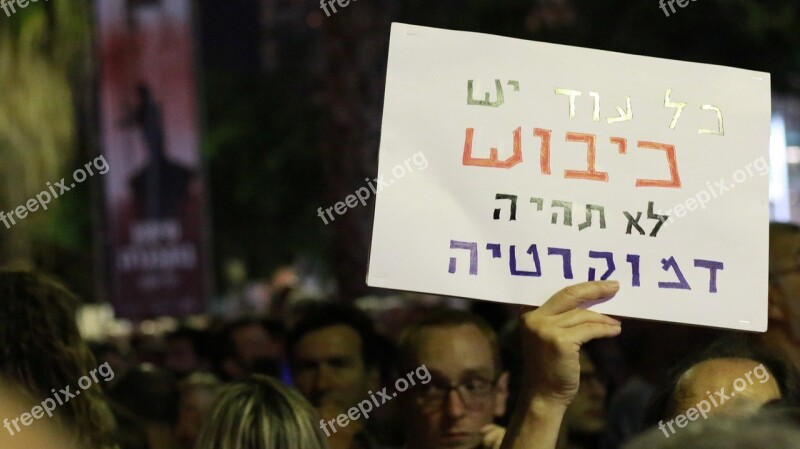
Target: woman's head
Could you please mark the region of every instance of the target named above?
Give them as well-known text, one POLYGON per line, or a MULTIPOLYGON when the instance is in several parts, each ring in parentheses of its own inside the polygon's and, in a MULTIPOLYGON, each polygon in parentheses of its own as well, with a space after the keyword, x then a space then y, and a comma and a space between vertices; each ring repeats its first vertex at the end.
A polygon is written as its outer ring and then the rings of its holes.
POLYGON ((213 406, 194 449, 327 449, 327 443, 317 424, 316 413, 309 403, 297 392, 282 385, 279 381, 266 376, 255 375, 248 380, 231 384, 222 388, 213 406))
MULTIPOLYGON (((9 388, 21 390, 33 402, 52 400, 53 391, 69 387, 76 391, 78 381, 98 365, 79 332, 75 320, 75 312, 79 302, 78 298, 61 284, 45 275, 28 272, 0 271, 0 376, 5 378, 9 388)), ((68 432, 74 435, 79 444, 98 449, 116 447, 114 440, 115 421, 99 385, 93 384, 68 401, 56 408, 53 415, 68 432)))

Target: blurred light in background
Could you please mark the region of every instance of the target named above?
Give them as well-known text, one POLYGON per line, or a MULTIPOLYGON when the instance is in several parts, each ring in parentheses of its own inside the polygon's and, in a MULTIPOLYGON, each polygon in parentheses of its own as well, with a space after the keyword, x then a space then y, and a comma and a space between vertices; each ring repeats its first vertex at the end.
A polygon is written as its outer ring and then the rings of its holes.
POLYGON ((800 146, 788 146, 787 149, 787 164, 796 164, 800 163, 800 146))
POLYGON ((786 131, 783 117, 777 115, 772 118, 769 153, 770 161, 769 186, 770 210, 770 216, 771 220, 780 221, 790 221, 791 217, 791 212, 787 162, 786 131))

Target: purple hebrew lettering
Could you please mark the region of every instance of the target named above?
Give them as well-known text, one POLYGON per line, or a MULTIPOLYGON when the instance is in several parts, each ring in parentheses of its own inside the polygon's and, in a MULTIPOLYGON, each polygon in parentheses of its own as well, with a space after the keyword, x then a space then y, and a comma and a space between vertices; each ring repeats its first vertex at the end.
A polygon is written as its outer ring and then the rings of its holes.
POLYGON ((512 275, 519 276, 524 276, 541 277, 541 270, 539 257, 536 244, 532 244, 527 251, 527 254, 531 254, 534 262, 535 270, 531 271, 517 270, 516 253, 516 249, 515 245, 510 245, 510 255, 509 266, 512 275))
POLYGON ((492 251, 492 257, 495 258, 500 258, 501 256, 501 245, 498 243, 489 243, 486 245, 486 249, 492 251))
POLYGON ((561 255, 563 262, 563 274, 565 279, 573 279, 573 274, 571 264, 571 250, 566 248, 558 248, 548 247, 548 255, 561 255))
POLYGON ((678 282, 658 282, 658 288, 677 289, 684 289, 691 290, 690 286, 683 274, 673 256, 668 259, 662 259, 662 269, 665 271, 669 271, 670 267, 674 270, 675 274, 678 279, 678 282))
POLYGON ((706 260, 700 259, 694 259, 694 266, 697 267, 706 268, 710 270, 709 291, 711 293, 717 293, 717 270, 724 270, 724 263, 717 261, 706 260))
POLYGON ((628 254, 626 260, 631 264, 632 276, 632 286, 636 287, 640 287, 640 256, 638 255, 628 254))
MULTIPOLYGON (((470 251, 470 258, 469 275, 477 275, 478 265, 477 242, 466 242, 450 240, 450 249, 466 249, 470 251)), ((457 261, 455 257, 451 257, 449 261, 449 267, 448 272, 452 274, 456 272, 456 265, 457 261)))
MULTIPOLYGON (((615 271, 615 264, 613 260, 613 255, 611 252, 589 251, 589 258, 602 258, 606 259, 607 267, 605 273, 601 276, 600 280, 607 280, 611 274, 615 271)), ((589 268, 588 279, 590 281, 594 281, 595 279, 596 272, 595 268, 589 268)))

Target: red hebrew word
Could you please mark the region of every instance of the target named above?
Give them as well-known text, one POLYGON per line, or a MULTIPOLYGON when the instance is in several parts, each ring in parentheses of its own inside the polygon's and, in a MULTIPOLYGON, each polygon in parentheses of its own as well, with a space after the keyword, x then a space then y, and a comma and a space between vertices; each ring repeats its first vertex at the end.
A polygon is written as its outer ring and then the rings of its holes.
POLYGON ((617 144, 619 148, 619 153, 622 154, 626 154, 627 146, 627 141, 625 138, 617 137, 610 137, 611 144, 612 143, 617 144))
POLYGON ((608 172, 597 172, 595 169, 595 158, 596 154, 595 143, 596 138, 595 135, 582 133, 571 132, 567 132, 566 139, 569 142, 586 142, 588 146, 587 157, 588 171, 570 170, 565 170, 564 174, 566 178, 594 180, 608 182, 608 172))
POLYGON ((659 143, 646 141, 638 141, 638 147, 643 148, 662 150, 666 150, 671 178, 672 179, 668 180, 636 179, 636 187, 681 187, 681 181, 678 171, 675 153, 675 149, 673 145, 659 143))
POLYGON ((474 128, 467 128, 466 132, 464 149, 462 161, 463 165, 468 165, 485 167, 506 168, 510 168, 523 161, 522 160, 521 135, 521 127, 517 127, 513 134, 513 153, 511 157, 504 161, 498 161, 498 148, 490 148, 490 155, 488 159, 472 157, 472 147, 474 128))
POLYGON ((551 130, 538 128, 534 128, 534 137, 541 137, 540 156, 541 174, 550 174, 550 150, 551 130))
MULTIPOLYGON (((499 160, 497 148, 491 147, 488 158, 477 158, 472 156, 474 128, 466 128, 465 142, 462 160, 462 165, 509 169, 523 161, 522 156, 521 127, 517 127, 513 132, 513 153, 507 160, 499 160)), ((608 182, 609 178, 608 172, 596 171, 596 135, 592 134, 575 132, 566 132, 566 142, 582 142, 587 144, 587 170, 564 170, 564 177, 568 179, 581 179, 608 182)), ((635 187, 657 187, 680 188, 682 184, 678 170, 674 145, 647 141, 638 141, 638 148, 662 150, 666 152, 671 177, 667 180, 645 179, 638 178, 635 183, 635 187)), ((543 175, 551 175, 551 144, 552 130, 540 128, 533 128, 533 137, 541 139, 540 144, 540 170, 543 175)), ((627 139, 622 137, 609 137, 610 142, 618 146, 618 152, 622 155, 627 155, 627 139)))

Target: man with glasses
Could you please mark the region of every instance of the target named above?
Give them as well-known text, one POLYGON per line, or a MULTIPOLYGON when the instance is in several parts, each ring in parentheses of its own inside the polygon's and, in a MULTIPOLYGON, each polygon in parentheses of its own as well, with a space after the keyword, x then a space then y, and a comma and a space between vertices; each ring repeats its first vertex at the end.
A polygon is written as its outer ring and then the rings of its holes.
POLYGON ((407 372, 425 364, 431 375, 431 382, 414 387, 409 393, 401 395, 406 421, 407 449, 469 449, 498 447, 504 430, 491 425, 494 419, 505 414, 508 391, 508 373, 503 371, 497 338, 493 329, 479 317, 463 311, 448 310, 435 313, 413 324, 404 331, 399 343, 399 372, 407 372))
POLYGON ((796 368, 800 370, 800 351, 796 348, 800 347, 800 227, 795 224, 772 222, 769 228, 769 322, 768 331, 761 336, 764 346, 776 352, 792 362, 796 368))

